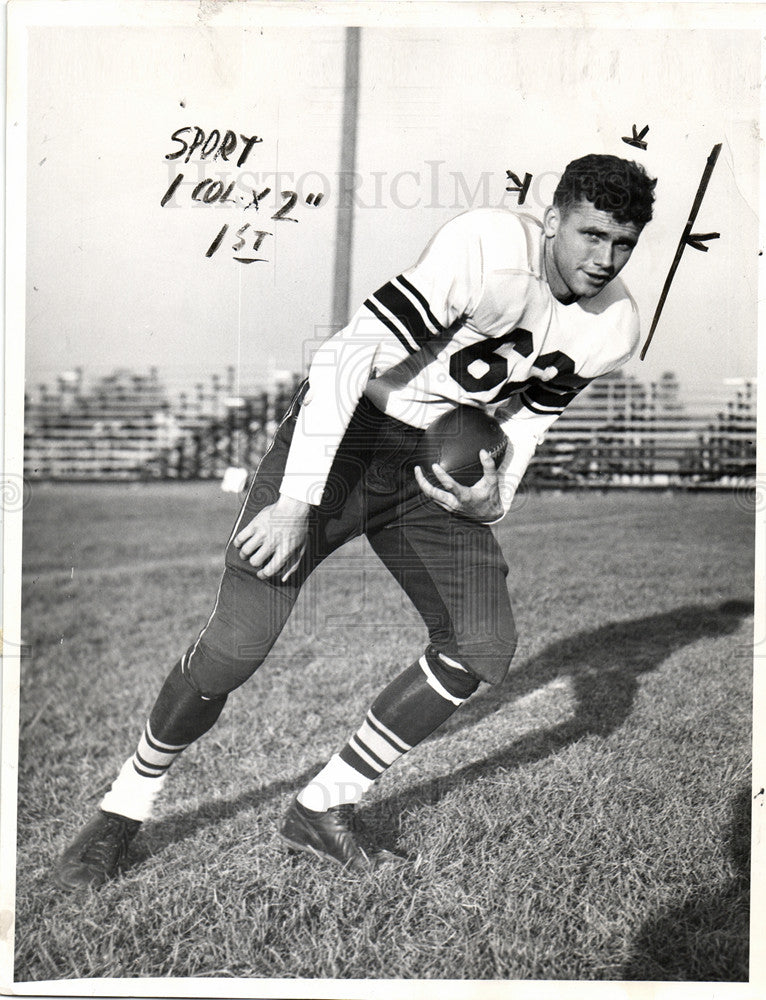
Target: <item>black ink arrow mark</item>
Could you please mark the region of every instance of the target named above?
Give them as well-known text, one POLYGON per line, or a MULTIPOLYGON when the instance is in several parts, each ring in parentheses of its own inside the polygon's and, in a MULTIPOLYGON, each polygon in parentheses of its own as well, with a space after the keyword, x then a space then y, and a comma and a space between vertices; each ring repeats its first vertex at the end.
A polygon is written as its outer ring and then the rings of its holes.
POLYGON ((652 322, 649 333, 640 355, 640 360, 644 360, 656 328, 666 299, 685 247, 689 245, 707 252, 708 248, 701 243, 702 240, 718 238, 720 234, 714 233, 709 234, 693 235, 691 231, 700 207, 719 154, 723 144, 718 143, 713 148, 709 156, 686 224, 678 245, 674 259, 668 272, 652 322))
POLYGON ((647 143, 643 140, 649 130, 649 126, 648 125, 643 128, 640 133, 637 133, 637 128, 634 123, 632 126, 632 137, 622 137, 622 141, 630 145, 643 150, 647 150, 647 143))
POLYGON ((512 180, 515 183, 516 187, 507 186, 505 190, 510 193, 519 192, 518 204, 521 205, 524 203, 533 175, 526 171, 523 182, 518 175, 510 170, 506 170, 506 176, 508 180, 512 180))
POLYGON ((708 241, 714 239, 720 238, 720 233, 714 232, 715 233, 701 234, 690 234, 686 240, 687 245, 706 253, 710 247, 704 245, 703 241, 708 241))

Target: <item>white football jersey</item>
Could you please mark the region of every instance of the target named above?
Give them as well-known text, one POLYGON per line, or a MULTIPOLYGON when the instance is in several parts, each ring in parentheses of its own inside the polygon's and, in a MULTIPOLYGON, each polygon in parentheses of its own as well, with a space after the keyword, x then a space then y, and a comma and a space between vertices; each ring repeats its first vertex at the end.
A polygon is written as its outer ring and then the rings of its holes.
POLYGON ((477 209, 456 217, 438 231, 416 264, 388 282, 367 299, 345 328, 327 340, 315 354, 309 373, 310 390, 298 419, 282 485, 283 494, 318 504, 338 445, 361 394, 367 395, 382 411, 416 428, 426 428, 435 418, 458 404, 479 405, 498 418, 512 445, 501 469, 505 510, 541 437, 577 393, 593 379, 616 369, 629 360, 639 341, 638 309, 621 280, 615 277, 597 296, 564 305, 553 296, 543 273, 543 227, 534 217, 504 209, 477 209))

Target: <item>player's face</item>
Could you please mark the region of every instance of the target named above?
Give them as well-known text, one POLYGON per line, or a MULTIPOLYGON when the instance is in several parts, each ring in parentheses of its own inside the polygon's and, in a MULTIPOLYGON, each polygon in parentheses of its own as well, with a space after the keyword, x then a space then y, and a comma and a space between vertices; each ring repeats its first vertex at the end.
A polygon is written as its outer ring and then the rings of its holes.
POLYGON ((544 217, 546 276, 554 296, 564 302, 594 297, 621 271, 629 259, 640 235, 641 228, 632 222, 623 223, 616 221, 610 213, 596 209, 591 202, 581 201, 564 211, 554 206, 549 207, 544 217))

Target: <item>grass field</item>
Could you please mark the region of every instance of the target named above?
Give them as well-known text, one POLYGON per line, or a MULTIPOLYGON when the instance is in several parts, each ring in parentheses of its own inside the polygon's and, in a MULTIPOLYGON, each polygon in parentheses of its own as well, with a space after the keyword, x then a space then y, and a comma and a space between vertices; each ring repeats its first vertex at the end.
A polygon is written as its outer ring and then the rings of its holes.
POLYGON ((403 979, 747 980, 753 550, 752 517, 731 495, 532 493, 499 528, 521 640, 510 678, 496 689, 482 689, 434 736, 385 775, 360 813, 376 842, 409 855, 412 865, 358 880, 284 851, 274 829, 291 795, 350 735, 382 684, 423 650, 425 629, 365 544, 355 541, 316 574, 270 659, 255 678, 232 697, 218 725, 176 764, 158 815, 135 840, 126 875, 96 894, 65 896, 51 887, 51 864, 86 818, 134 745, 160 682, 207 616, 218 579, 220 557, 238 502, 212 484, 36 487, 25 517, 23 637, 33 650, 22 662, 17 889, 16 980, 160 976, 403 979))

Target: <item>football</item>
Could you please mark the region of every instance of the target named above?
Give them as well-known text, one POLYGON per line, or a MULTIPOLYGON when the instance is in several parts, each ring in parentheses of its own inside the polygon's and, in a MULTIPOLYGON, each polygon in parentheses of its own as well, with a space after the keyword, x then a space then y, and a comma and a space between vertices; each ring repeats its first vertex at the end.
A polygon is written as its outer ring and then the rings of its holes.
POLYGON ((432 463, 437 463, 459 483, 464 486, 472 486, 484 475, 479 455, 481 449, 487 450, 497 466, 502 460, 509 442, 498 421, 480 408, 461 405, 437 418, 425 431, 421 440, 418 461, 425 476, 433 485, 441 486, 431 468, 432 463))

